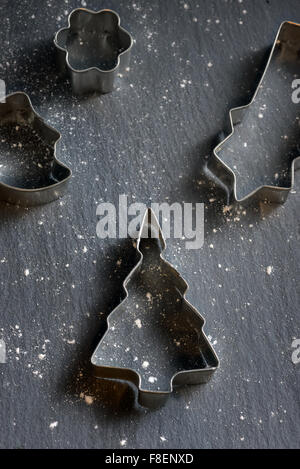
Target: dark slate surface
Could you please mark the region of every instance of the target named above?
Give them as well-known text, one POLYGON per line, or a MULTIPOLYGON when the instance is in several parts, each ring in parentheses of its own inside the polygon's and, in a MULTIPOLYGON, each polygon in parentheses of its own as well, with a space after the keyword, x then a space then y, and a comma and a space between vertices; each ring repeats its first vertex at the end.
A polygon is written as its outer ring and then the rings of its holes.
POLYGON ((0 204, 0 273, 1 295, 0 336, 7 344, 7 363, 0 365, 1 400, 0 405, 0 447, 41 448, 225 448, 273 447, 292 448, 299 446, 299 405, 300 365, 292 364, 292 340, 300 337, 299 318, 299 174, 296 178, 295 189, 284 206, 271 208, 263 204, 226 211, 224 193, 207 182, 201 168, 213 145, 216 134, 228 124, 228 108, 247 103, 260 76, 266 55, 281 22, 286 19, 300 22, 299 0, 239 0, 86 1, 90 9, 110 7, 119 12, 123 24, 135 37, 130 73, 118 82, 119 90, 109 95, 79 99, 73 97, 69 85, 57 79, 52 38, 57 29, 65 25, 68 12, 86 2, 50 0, 37 2, 1 0, 1 53, 0 78, 6 80, 8 92, 23 90, 29 94, 37 111, 63 135, 58 157, 73 168, 74 174, 69 193, 62 201, 28 210, 0 204), (131 240, 99 240, 96 235, 96 206, 103 201, 117 203, 120 194, 127 194, 129 202, 206 202, 205 244, 200 251, 187 251, 183 240, 169 239, 166 256, 190 284, 188 298, 207 319, 205 328, 221 360, 221 367, 208 385, 184 388, 177 390, 162 409, 152 412, 132 406, 134 393, 124 384, 96 383, 89 375, 89 358, 105 328, 105 318, 122 296, 122 281, 134 265, 134 251, 131 240))

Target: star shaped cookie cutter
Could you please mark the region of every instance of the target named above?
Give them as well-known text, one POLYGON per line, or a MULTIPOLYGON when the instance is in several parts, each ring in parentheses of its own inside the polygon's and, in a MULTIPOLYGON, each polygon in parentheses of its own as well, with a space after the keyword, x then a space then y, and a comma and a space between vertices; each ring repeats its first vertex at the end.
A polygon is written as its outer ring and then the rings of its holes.
POLYGON ((69 75, 74 93, 80 95, 94 92, 107 93, 113 90, 116 77, 121 72, 125 70, 129 63, 130 52, 133 44, 132 36, 124 29, 120 25, 120 17, 116 12, 107 9, 96 12, 82 8, 78 8, 71 12, 68 19, 68 27, 60 29, 55 36, 54 43, 57 49, 58 63, 59 69, 64 73, 69 75))
POLYGON ((61 137, 59 132, 47 124, 35 111, 28 95, 22 92, 17 92, 7 96, 0 104, 0 199, 16 205, 31 206, 45 204, 63 196, 68 182, 71 177, 71 170, 56 158, 56 146, 61 137))
POLYGON ((231 133, 215 148, 205 170, 206 174, 226 190, 228 204, 235 202, 241 203, 251 198, 276 203, 284 203, 294 186, 294 174, 296 169, 300 168, 300 147, 299 143, 300 135, 300 102, 293 102, 293 91, 296 85, 295 79, 300 78, 300 25, 286 21, 280 26, 268 61, 263 75, 251 102, 247 105, 236 108, 230 110, 231 133))
POLYGON ((219 365, 218 358, 203 331, 205 321, 197 310, 186 300, 185 295, 189 286, 172 265, 161 256, 166 244, 157 219, 150 208, 145 214, 141 226, 136 248, 139 259, 137 264, 125 280, 123 286, 127 296, 107 318, 107 329, 91 359, 95 377, 129 381, 138 388, 138 402, 145 407, 154 408, 162 405, 172 392, 174 387, 187 384, 198 384, 207 382, 219 365))

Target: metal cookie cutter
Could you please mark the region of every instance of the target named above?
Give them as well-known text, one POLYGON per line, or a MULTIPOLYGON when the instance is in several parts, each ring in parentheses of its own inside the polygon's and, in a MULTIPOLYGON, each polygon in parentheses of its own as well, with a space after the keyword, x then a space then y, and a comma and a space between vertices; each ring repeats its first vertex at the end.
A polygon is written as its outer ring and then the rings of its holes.
POLYGON ((0 199, 17 205, 32 206, 48 203, 64 195, 67 183, 71 176, 71 170, 56 159, 56 146, 61 136, 59 132, 45 123, 43 119, 36 113, 27 94, 20 91, 7 96, 0 104, 0 199))
POLYGON ((123 285, 127 297, 109 316, 107 320, 108 326, 107 330, 91 358, 95 376, 99 378, 118 379, 132 382, 138 389, 138 401, 143 406, 153 408, 162 405, 172 392, 174 386, 189 384, 198 384, 207 382, 219 365, 218 358, 202 330, 205 322, 198 311, 184 298, 189 286, 171 264, 164 260, 162 253, 166 245, 158 222, 153 212, 149 209, 145 214, 137 242, 138 263, 126 279, 123 285))
POLYGON ((79 95, 97 91, 101 93, 107 93, 113 91, 116 76, 129 65, 129 57, 133 42, 131 35, 124 29, 120 25, 120 18, 118 14, 111 10, 103 10, 96 12, 81 8, 71 11, 68 20, 68 27, 59 30, 55 37, 54 42, 58 52, 58 63, 60 70, 70 76, 74 93, 79 95))
POLYGON ((227 190, 228 198, 227 202, 243 202, 251 197, 276 203, 281 203, 285 202, 294 185, 294 172, 300 165, 300 99, 295 100, 296 86, 300 87, 300 25, 290 22, 283 22, 279 29, 264 73, 252 100, 248 105, 230 110, 231 134, 216 147, 206 169, 206 174, 212 177, 227 190))

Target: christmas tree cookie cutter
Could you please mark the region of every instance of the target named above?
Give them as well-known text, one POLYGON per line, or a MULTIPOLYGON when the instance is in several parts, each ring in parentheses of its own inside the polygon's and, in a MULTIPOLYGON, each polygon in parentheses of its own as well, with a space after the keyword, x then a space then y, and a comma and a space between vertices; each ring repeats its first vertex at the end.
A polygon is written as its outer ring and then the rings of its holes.
POLYGON ((55 36, 54 43, 57 49, 58 65, 61 72, 69 75, 74 93, 80 95, 94 92, 107 93, 113 91, 115 80, 119 73, 124 71, 129 64, 130 52, 133 44, 133 40, 130 34, 120 26, 120 17, 116 12, 107 9, 96 12, 82 8, 78 8, 71 12, 68 19, 68 27, 60 29, 55 36))
POLYGON ((241 203, 251 198, 277 203, 284 203, 294 186, 294 176, 295 170, 300 168, 300 103, 293 100, 294 89, 300 76, 300 25, 292 22, 283 22, 279 29, 268 61, 263 75, 252 100, 249 105, 231 109, 230 114, 231 134, 215 148, 206 168, 206 174, 226 190, 228 198, 227 203, 237 202, 241 203))
POLYGON ((71 176, 71 170, 56 158, 56 146, 61 137, 60 133, 49 125, 35 112, 28 95, 23 92, 16 92, 7 96, 0 103, 0 199, 16 205, 27 206, 33 206, 48 203, 64 195, 67 184, 71 176))
POLYGON ((141 227, 136 247, 139 258, 138 263, 123 283, 126 297, 122 302, 107 318, 107 330, 91 358, 94 375, 99 378, 130 381, 138 388, 138 401, 142 406, 153 408, 162 405, 173 391, 173 387, 181 385, 206 383, 219 365, 218 358, 203 331, 205 321, 197 310, 186 300, 185 295, 189 286, 172 265, 162 258, 162 252, 165 248, 165 241, 158 222, 153 212, 149 209, 145 214, 141 227))

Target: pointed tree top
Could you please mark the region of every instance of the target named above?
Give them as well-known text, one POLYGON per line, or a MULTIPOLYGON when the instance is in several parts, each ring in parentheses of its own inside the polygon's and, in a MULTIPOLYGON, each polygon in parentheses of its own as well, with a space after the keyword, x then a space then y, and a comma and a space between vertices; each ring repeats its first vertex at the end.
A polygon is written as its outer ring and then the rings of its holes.
POLYGON ((154 212, 151 208, 148 208, 145 213, 143 219, 137 241, 137 249, 139 250, 142 239, 146 239, 151 238, 156 239, 160 242, 161 250, 162 252, 166 248, 166 244, 160 225, 156 216, 154 212))

